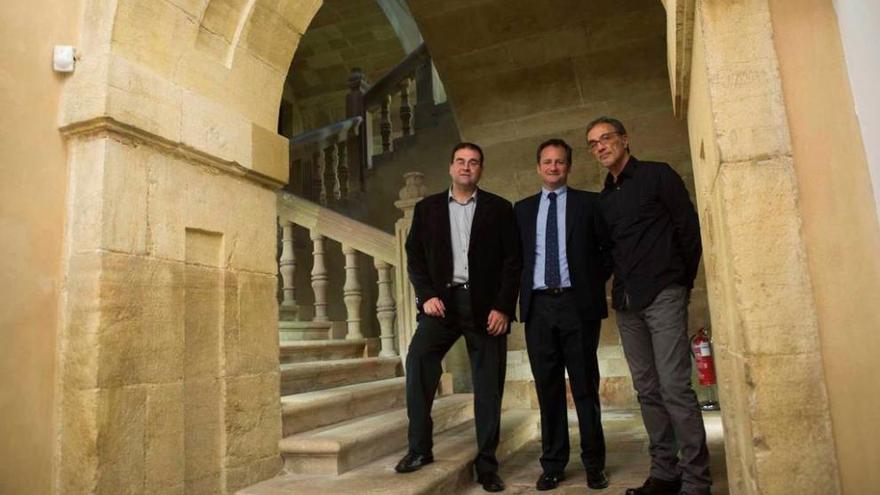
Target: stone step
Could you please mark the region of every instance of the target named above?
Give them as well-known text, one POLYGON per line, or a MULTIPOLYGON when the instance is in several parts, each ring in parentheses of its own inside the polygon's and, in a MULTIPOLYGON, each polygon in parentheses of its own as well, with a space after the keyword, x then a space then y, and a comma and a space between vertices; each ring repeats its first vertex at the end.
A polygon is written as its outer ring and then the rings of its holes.
MULTIPOLYGON (((400 408, 389 411, 385 411, 283 438, 279 444, 287 472, 302 474, 340 474, 406 447, 408 422, 406 408, 400 408)), ((473 418, 473 396, 469 394, 456 394, 434 400, 432 412, 435 432, 442 432, 473 418)))
MULTIPOLYGON (((239 495, 284 495, 294 493, 319 493, 323 495, 348 495, 352 494, 381 495, 392 493, 396 495, 447 495, 461 492, 476 486, 473 480, 472 461, 476 454, 474 423, 470 420, 444 432, 436 432, 434 436, 434 452, 435 462, 414 473, 398 474, 392 468, 406 452, 405 448, 340 475, 322 475, 283 474, 239 491, 239 495)), ((525 444, 538 436, 537 423, 537 411, 524 410, 508 410, 503 413, 499 446, 497 452, 498 458, 502 463, 525 444)))
POLYGON ((358 383, 368 382, 396 377, 400 374, 400 357, 378 357, 284 364, 280 365, 281 373, 281 394, 286 395, 328 389, 358 383))
POLYGON ((405 376, 388 379, 298 394, 282 397, 283 436, 287 436, 385 410, 399 408, 405 406, 405 376))
POLYGON ((324 322, 306 321, 295 321, 281 320, 278 322, 279 336, 281 341, 324 340, 332 338, 332 332, 331 330, 333 323, 328 321, 324 322))
POLYGON ((280 360, 282 364, 358 358, 366 357, 366 349, 367 341, 363 338, 353 340, 318 340, 284 341, 280 342, 280 360))

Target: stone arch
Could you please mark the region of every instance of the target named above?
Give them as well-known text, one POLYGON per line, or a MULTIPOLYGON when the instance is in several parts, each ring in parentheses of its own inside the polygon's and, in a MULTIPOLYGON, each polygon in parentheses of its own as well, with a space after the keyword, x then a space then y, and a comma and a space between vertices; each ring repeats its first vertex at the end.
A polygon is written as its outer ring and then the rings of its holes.
POLYGON ((276 474, 280 468, 277 443, 280 429, 275 245, 275 190, 287 181, 287 140, 276 134, 277 116, 285 76, 298 41, 322 2, 307 0, 161 0, 85 1, 77 70, 65 85, 60 112, 61 131, 67 143, 69 179, 64 300, 59 349, 59 388, 55 487, 62 492, 114 492, 123 486, 134 492, 199 491, 225 494, 276 474))

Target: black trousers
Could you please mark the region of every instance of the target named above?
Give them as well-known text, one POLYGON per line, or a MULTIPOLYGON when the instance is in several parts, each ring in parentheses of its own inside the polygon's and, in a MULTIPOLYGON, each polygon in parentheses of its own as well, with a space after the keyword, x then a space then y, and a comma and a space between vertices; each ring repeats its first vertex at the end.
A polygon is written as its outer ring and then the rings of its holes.
POLYGON ((422 315, 410 345, 406 360, 406 389, 409 424, 408 432, 409 448, 412 453, 431 454, 433 448, 431 409, 442 372, 442 359, 459 337, 465 336, 470 361, 474 392, 474 409, 478 452, 474 462, 477 473, 498 472, 498 463, 495 452, 499 442, 501 406, 506 367, 507 335, 492 337, 485 331, 485 321, 476 326, 472 318, 469 290, 452 290, 452 296, 444 302, 446 309, 446 318, 440 318, 422 315))
POLYGON ((526 328, 526 342, 531 366, 535 381, 541 416, 542 444, 541 464, 545 472, 563 472, 569 460, 570 446, 568 431, 565 373, 567 368, 573 398, 578 416, 581 441, 581 458, 586 471, 597 471, 605 468, 605 443, 601 420, 599 393, 599 368, 596 354, 599 340, 600 320, 582 321, 577 311, 577 301, 571 291, 559 295, 535 294, 526 328))

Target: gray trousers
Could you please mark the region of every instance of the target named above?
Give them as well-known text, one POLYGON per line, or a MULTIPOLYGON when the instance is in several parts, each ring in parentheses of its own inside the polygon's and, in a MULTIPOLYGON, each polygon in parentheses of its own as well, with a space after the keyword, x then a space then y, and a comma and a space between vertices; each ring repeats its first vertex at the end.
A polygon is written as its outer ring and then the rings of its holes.
POLYGON ((691 386, 691 364, 686 326, 687 318, 688 290, 680 285, 670 285, 659 293, 651 305, 641 311, 617 311, 617 320, 624 351, 631 373, 650 443, 651 465, 650 476, 665 480, 682 479, 682 493, 698 495, 709 493, 711 482, 705 431, 696 395, 691 386))

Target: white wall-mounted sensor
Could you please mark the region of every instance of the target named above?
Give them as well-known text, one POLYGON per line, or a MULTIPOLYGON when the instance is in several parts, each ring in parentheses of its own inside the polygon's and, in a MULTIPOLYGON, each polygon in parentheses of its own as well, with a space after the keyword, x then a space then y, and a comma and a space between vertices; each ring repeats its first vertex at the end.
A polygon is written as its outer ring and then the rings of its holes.
POLYGON ((56 72, 73 72, 75 63, 75 50, 73 46, 65 45, 54 45, 53 62, 53 67, 56 72))

